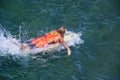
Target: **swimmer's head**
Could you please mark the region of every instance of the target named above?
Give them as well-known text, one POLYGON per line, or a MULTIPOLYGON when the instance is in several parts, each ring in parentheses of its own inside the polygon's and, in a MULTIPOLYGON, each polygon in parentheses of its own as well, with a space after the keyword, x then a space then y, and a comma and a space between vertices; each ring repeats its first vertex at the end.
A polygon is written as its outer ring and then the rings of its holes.
POLYGON ((61 26, 58 30, 58 32, 64 37, 65 32, 66 34, 67 29, 66 28, 62 26, 62 28, 61 26))

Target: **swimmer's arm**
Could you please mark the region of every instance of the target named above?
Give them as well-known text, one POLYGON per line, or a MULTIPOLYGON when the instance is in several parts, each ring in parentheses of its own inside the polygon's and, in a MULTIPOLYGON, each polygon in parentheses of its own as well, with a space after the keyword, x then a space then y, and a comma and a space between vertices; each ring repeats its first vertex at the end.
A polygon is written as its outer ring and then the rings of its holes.
POLYGON ((71 55, 71 50, 66 42, 62 39, 60 39, 60 41, 63 45, 68 51, 68 55, 71 55))

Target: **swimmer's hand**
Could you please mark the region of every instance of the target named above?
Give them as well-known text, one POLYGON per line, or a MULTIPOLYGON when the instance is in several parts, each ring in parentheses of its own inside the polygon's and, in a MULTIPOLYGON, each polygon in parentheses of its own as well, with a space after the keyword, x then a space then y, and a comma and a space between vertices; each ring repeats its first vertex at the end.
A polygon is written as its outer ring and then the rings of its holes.
POLYGON ((68 56, 72 55, 71 54, 71 51, 69 47, 68 49, 68 56))

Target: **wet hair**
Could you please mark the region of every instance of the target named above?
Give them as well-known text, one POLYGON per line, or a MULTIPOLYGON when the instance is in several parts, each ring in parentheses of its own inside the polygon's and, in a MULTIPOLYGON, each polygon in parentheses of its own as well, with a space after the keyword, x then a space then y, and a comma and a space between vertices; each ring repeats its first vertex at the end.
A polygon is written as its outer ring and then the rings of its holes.
POLYGON ((61 27, 56 31, 60 33, 63 38, 66 31, 66 28, 65 27, 61 27))

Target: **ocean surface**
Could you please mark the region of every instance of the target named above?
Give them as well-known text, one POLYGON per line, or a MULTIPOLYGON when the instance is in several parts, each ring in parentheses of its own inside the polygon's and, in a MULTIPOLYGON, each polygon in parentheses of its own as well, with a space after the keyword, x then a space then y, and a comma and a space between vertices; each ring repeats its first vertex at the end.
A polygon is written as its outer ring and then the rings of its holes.
MULTIPOLYGON (((120 80, 120 0, 0 0, 0 80, 120 80), (76 33, 81 36, 77 37, 80 39, 79 43, 70 46, 72 53, 70 56, 67 56, 67 50, 63 49, 45 53, 44 55, 38 54, 40 55, 25 55, 28 53, 17 52, 19 49, 7 41, 12 38, 16 38, 18 41, 23 42, 45 34, 52 30, 57 29, 62 26, 64 26, 72 33, 76 33)), ((76 42, 76 40, 72 40, 71 42, 76 42)))

